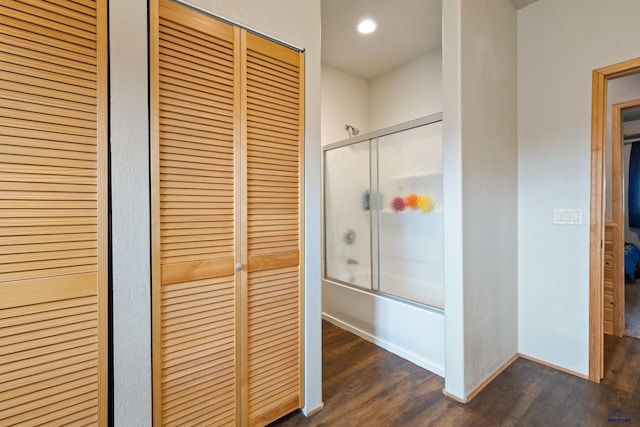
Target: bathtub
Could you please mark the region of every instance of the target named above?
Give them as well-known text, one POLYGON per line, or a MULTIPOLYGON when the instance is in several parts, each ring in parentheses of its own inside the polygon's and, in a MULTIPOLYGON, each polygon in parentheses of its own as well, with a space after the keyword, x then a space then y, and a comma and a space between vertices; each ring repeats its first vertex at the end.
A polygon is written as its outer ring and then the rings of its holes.
MULTIPOLYGON (((328 321, 409 361, 444 378, 444 314, 442 310, 373 292, 364 288, 352 286, 325 278, 323 282, 322 296, 323 318, 328 321)), ((368 273, 356 273, 356 283, 359 275, 368 273)), ((385 279, 383 274, 381 280, 385 279)))

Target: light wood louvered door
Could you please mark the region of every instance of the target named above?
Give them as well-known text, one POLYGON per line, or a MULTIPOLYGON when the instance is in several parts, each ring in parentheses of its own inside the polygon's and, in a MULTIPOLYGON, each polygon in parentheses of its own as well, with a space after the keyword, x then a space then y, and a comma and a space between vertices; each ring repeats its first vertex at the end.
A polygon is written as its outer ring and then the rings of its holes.
POLYGON ((250 33, 243 35, 243 110, 244 114, 243 151, 246 155, 243 160, 243 215, 243 253, 246 257, 247 273, 243 291, 246 296, 244 356, 247 373, 247 406, 249 425, 264 425, 302 406, 301 359, 302 351, 301 328, 301 248, 302 224, 301 217, 303 100, 302 96, 303 54, 250 33))
POLYGON ((157 114, 152 125, 155 132, 152 145, 154 162, 153 203, 154 267, 153 302, 154 424, 158 426, 178 426, 233 425, 238 417, 239 378, 238 367, 238 299, 234 266, 237 255, 237 200, 236 175, 239 102, 239 79, 236 49, 239 34, 236 29, 186 7, 169 1, 160 1, 155 57, 152 61, 154 91, 157 95, 151 106, 157 114))
POLYGON ((151 107, 152 111, 153 305, 154 425, 263 425, 302 406, 301 363, 301 273, 300 269, 302 117, 302 54, 266 40, 174 1, 160 0, 151 3, 151 107))
POLYGON ((108 277, 107 102, 107 40, 106 1, 19 1, 3 0, 0 4, 0 425, 106 425, 108 417, 107 403, 108 333, 108 277))

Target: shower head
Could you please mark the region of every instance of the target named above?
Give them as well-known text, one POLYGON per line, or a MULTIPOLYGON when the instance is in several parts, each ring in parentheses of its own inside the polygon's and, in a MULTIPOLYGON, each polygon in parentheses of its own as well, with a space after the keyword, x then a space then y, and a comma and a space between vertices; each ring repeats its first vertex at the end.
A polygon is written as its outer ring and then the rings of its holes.
POLYGON ((356 128, 348 124, 345 125, 345 130, 348 132, 349 136, 350 138, 359 134, 359 129, 356 128))

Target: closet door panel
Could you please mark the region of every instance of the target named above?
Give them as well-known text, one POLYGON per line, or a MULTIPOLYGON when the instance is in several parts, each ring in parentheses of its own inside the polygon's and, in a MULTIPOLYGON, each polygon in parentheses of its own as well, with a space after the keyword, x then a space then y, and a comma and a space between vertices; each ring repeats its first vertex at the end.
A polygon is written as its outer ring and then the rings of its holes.
POLYGON ((162 0, 159 4, 159 18, 152 26, 158 33, 152 39, 152 110, 157 114, 152 118, 153 200, 153 314, 154 424, 159 425, 234 425, 237 418, 239 389, 237 356, 238 302, 235 278, 237 204, 235 142, 239 109, 236 40, 239 36, 234 28, 179 4, 162 0))
POLYGON ((252 34, 246 33, 243 63, 244 116, 246 120, 244 131, 246 216, 243 231, 246 238, 247 278, 246 285, 246 326, 247 408, 249 425, 264 425, 302 406, 301 361, 301 278, 300 257, 302 221, 301 206, 302 110, 302 54, 252 34))
POLYGON ((30 425, 107 424, 107 313, 108 309, 107 162, 107 78, 106 1, 90 2, 84 5, 66 1, 4 1, 0 6, 0 179, 0 382, 0 425, 24 424, 30 425))

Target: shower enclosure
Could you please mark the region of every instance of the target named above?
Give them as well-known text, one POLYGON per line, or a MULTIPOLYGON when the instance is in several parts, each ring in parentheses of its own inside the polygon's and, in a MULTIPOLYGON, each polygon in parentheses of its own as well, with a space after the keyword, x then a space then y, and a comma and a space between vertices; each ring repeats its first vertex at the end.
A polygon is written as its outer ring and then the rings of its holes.
POLYGON ((322 294, 323 318, 439 375, 444 376, 443 243, 443 162, 442 117, 438 114, 363 135, 350 133, 350 139, 324 146, 324 270, 322 294))
POLYGON ((439 114, 324 146, 324 183, 325 281, 337 283, 382 296, 401 299, 412 304, 439 310, 443 309, 443 222, 442 199, 442 122, 439 114))

